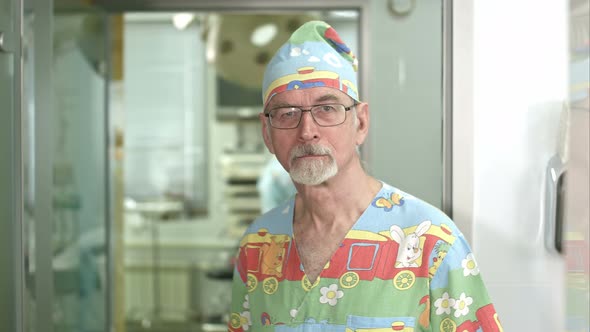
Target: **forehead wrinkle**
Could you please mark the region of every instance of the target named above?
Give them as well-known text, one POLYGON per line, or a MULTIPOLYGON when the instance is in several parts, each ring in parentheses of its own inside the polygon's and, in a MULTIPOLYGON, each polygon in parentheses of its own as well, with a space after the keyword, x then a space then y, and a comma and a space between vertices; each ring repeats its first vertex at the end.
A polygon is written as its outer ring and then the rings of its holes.
POLYGON ((315 100, 316 104, 317 102, 334 101, 340 101, 337 95, 328 93, 328 94, 323 95, 316 99, 315 100))
POLYGON ((271 105, 269 105, 268 109, 271 110, 279 108, 286 108, 299 107, 290 103, 284 102, 278 102, 271 105))
MULTIPOLYGON (((349 101, 353 101, 351 97, 339 91, 336 91, 333 93, 329 91, 323 91, 322 90, 323 94, 317 93, 318 96, 306 95, 301 96, 296 99, 302 98, 308 100, 309 100, 313 103, 309 105, 297 104, 286 101, 287 97, 281 93, 274 96, 270 99, 265 109, 268 110, 285 107, 298 107, 311 106, 321 104, 327 102, 332 102, 343 103, 349 101)), ((334 90, 332 89, 324 88, 327 90, 334 90)), ((304 92, 306 91, 300 90, 298 92, 304 92)))
POLYGON ((289 103, 283 100, 282 99, 281 101, 282 97, 278 95, 276 95, 271 99, 270 99, 265 109, 268 110, 285 107, 291 107, 294 105, 291 103, 289 103))

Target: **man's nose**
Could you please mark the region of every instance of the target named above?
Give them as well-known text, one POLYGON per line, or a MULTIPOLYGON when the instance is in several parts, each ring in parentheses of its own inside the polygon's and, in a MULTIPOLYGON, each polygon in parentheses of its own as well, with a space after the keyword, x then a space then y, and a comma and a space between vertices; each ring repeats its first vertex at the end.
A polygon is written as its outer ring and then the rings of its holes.
POLYGON ((314 139, 318 137, 318 126, 313 117, 310 111, 306 111, 301 113, 301 119, 298 128, 300 135, 301 139, 305 140, 309 140, 314 139))

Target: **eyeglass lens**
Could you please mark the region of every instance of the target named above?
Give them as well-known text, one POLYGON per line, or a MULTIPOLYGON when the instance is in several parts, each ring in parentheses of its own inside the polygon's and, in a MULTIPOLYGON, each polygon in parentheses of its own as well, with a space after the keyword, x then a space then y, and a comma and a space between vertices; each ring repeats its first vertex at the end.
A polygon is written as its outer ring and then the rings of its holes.
POLYGON ((316 123, 321 126, 335 126, 344 122, 346 117, 346 109, 343 105, 337 104, 333 104, 329 105, 318 105, 306 110, 295 107, 287 107, 274 109, 270 111, 270 120, 273 127, 286 129, 287 128, 294 128, 298 126, 302 116, 303 112, 310 112, 316 123))

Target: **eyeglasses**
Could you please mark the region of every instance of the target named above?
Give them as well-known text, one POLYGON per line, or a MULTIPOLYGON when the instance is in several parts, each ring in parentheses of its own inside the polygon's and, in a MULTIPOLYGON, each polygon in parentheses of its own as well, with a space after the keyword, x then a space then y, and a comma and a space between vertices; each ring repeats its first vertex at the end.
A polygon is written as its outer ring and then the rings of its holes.
POLYGON ((269 118, 271 127, 279 129, 293 129, 298 127, 301 121, 302 116, 304 112, 310 112, 314 120, 319 126, 326 127, 336 126, 342 124, 346 119, 346 112, 352 109, 356 104, 347 107, 341 104, 325 104, 323 105, 315 105, 308 109, 304 109, 292 106, 275 108, 270 110, 266 113, 264 115, 269 118))

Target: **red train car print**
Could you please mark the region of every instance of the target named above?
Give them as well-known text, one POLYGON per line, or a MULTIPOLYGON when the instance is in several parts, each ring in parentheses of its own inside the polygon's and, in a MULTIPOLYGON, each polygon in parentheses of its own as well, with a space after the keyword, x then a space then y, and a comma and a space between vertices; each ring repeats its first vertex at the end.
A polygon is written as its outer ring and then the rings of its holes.
MULTIPOLYGON (((392 280, 396 289, 403 290, 411 288, 416 278, 429 276, 429 270, 428 257, 419 257, 413 265, 407 266, 401 266, 397 260, 400 244, 392 239, 387 231, 376 233, 365 231, 351 230, 341 244, 341 248, 334 255, 321 274, 321 278, 332 278, 339 279, 340 285, 344 288, 353 288, 362 280, 370 281, 376 278, 384 280, 392 280), (342 274, 342 265, 347 269, 342 274)), ((294 244, 289 235, 268 234, 267 230, 263 228, 256 233, 249 234, 242 240, 238 257, 238 269, 242 281, 246 284, 248 291, 252 291, 261 285, 264 292, 272 295, 278 288, 279 282, 283 280, 299 281, 305 290, 310 290, 313 286, 307 278, 300 263, 296 264, 287 264, 291 261, 299 262, 294 244)), ((452 242, 454 238, 451 233, 451 229, 445 225, 437 226, 431 225, 425 233, 420 236, 420 251, 428 255, 440 240, 452 242)), ((416 227, 411 227, 403 230, 409 234, 413 233, 416 227)))

